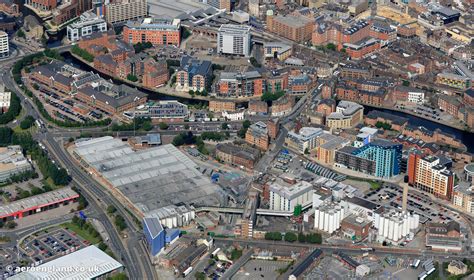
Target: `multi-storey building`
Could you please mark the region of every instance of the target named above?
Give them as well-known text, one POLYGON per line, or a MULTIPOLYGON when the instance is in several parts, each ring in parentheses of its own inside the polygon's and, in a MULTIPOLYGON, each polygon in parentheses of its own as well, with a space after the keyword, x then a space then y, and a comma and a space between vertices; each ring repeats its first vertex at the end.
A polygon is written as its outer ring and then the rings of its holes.
POLYGON ((269 119, 267 122, 267 126, 268 134, 271 139, 276 139, 278 135, 279 131, 279 128, 280 124, 278 118, 273 118, 275 119, 269 119))
POLYGON ((308 18, 294 15, 285 15, 287 16, 277 15, 275 17, 270 9, 267 13, 267 28, 270 32, 275 33, 286 38, 296 42, 305 42, 311 40, 312 33, 313 27, 313 21, 308 18))
POLYGON ((233 2, 230 0, 210 0, 206 2, 211 6, 216 8, 217 9, 225 9, 227 13, 230 13, 232 11, 233 7, 233 2))
POLYGON ((424 91, 419 89, 410 87, 402 86, 398 86, 393 89, 392 93, 393 97, 396 102, 412 104, 423 104, 424 102, 424 95, 425 97, 424 91))
POLYGON ((333 99, 321 99, 317 105, 316 107, 316 111, 320 113, 325 117, 336 111, 336 101, 333 99))
POLYGON ((289 87, 291 94, 298 94, 300 95, 305 94, 311 90, 315 84, 309 75, 305 74, 301 74, 303 75, 294 76, 290 77, 289 82, 289 87))
POLYGON ((137 20, 146 17, 147 13, 147 4, 146 0, 120 0, 118 1, 109 3, 105 5, 105 11, 106 21, 111 24, 126 22, 130 20, 137 20))
POLYGON ((231 144, 218 144, 216 147, 216 157, 222 161, 229 164, 236 166, 242 166, 248 169, 253 169, 255 164, 258 160, 260 154, 259 150, 247 147, 238 146, 231 144))
POLYGON ((465 91, 463 95, 463 100, 465 104, 470 106, 474 107, 474 89, 470 89, 466 91, 465 91))
POLYGON ((286 94, 285 95, 281 97, 277 100, 273 102, 271 112, 272 116, 283 116, 290 113, 292 110, 295 104, 295 100, 293 96, 290 96, 286 94))
POLYGON ((289 85, 289 76, 288 72, 284 71, 277 70, 273 70, 271 71, 265 75, 266 89, 265 91, 268 92, 275 93, 287 90, 289 85))
POLYGON ((249 57, 251 48, 251 39, 250 28, 249 26, 241 25, 224 24, 219 27, 217 38, 217 52, 223 54, 239 55, 249 57))
POLYGON ((337 166, 347 168, 377 177, 386 178, 390 178, 399 174, 400 174, 400 167, 402 151, 402 144, 395 143, 384 139, 376 139, 359 148, 347 146, 337 151, 335 161, 337 166))
POLYGON ((372 77, 372 73, 368 67, 358 64, 351 63, 347 63, 347 64, 341 66, 340 70, 340 74, 342 78, 357 79, 366 78, 370 78, 372 77))
POLYGON ((285 144, 289 147, 301 153, 301 154, 306 153, 315 148, 316 146, 318 136, 322 134, 323 132, 322 128, 306 127, 302 127, 298 132, 294 131, 289 132, 285 139, 285 144))
POLYGON ((466 90, 472 87, 472 79, 469 77, 452 73, 439 73, 437 76, 436 82, 441 85, 445 85, 458 89, 462 90, 466 90))
POLYGON ((268 112, 268 106, 267 102, 258 100, 250 100, 249 102, 248 109, 248 113, 252 115, 259 114, 267 114, 268 112))
POLYGON ((210 85, 211 81, 212 71, 212 63, 209 61, 203 61, 193 58, 189 56, 184 56, 180 62, 180 67, 176 74, 177 78, 176 82, 177 84, 176 89, 179 91, 187 91, 191 90, 196 91, 203 91, 208 89, 210 85))
POLYGON ((408 183, 413 186, 438 197, 449 200, 452 199, 454 184, 454 174, 448 169, 447 164, 438 157, 430 155, 423 155, 419 153, 411 153, 409 156, 407 169, 408 177, 408 183))
POLYGON ((3 113, 4 112, 8 111, 8 110, 10 106, 11 96, 11 92, 6 91, 4 84, 0 84, 0 107, 3 113))
POLYGON ((265 58, 276 58, 282 61, 287 59, 287 58, 291 56, 292 52, 292 46, 278 42, 265 42, 263 47, 264 53, 265 58))
POLYGON ((146 19, 135 21, 130 21, 124 26, 123 33, 123 37, 126 42, 133 44, 149 42, 156 46, 159 45, 169 45, 180 46, 181 32, 181 24, 180 19, 172 19, 144 18, 146 19))
POLYGON ((9 56, 9 41, 8 34, 5 32, 0 30, 0 58, 7 57, 9 56))
POLYGON ((474 187, 470 184, 473 184, 470 182, 462 182, 454 188, 453 195, 453 199, 452 201, 454 206, 463 211, 470 214, 474 214, 474 187))
POLYGON ((236 103, 232 101, 220 100, 210 100, 209 103, 209 111, 216 112, 222 112, 226 111, 227 112, 231 112, 236 111, 236 103))
POLYGON ((0 182, 3 183, 8 181, 11 176, 18 174, 23 172, 32 170, 32 166, 23 154, 21 146, 10 146, 6 147, 0 147, 0 182))
POLYGON ((251 125, 248 129, 245 136, 245 141, 250 144, 256 146, 256 147, 265 151, 268 150, 269 146, 269 141, 268 130, 267 125, 263 122, 260 121, 256 123, 251 125))
POLYGON ((167 65, 164 60, 160 61, 156 61, 152 58, 149 58, 143 61, 143 65, 142 82, 144 86, 150 88, 154 88, 160 86, 165 85, 169 78, 169 73, 167 65))
POLYGON ((457 97, 453 96, 450 96, 442 94, 438 96, 438 105, 439 109, 457 118, 459 110, 462 106, 462 103, 459 101, 457 97))
POLYGON ((336 111, 329 114, 326 118, 326 125, 331 129, 341 129, 350 128, 355 126, 363 120, 363 106, 359 104, 352 102, 343 100, 339 102, 338 106, 336 107, 336 111))
POLYGON ((173 100, 163 100, 161 101, 157 101, 149 102, 132 110, 125 112, 124 115, 129 118, 150 118, 154 122, 166 121, 167 122, 181 122, 185 120, 189 115, 188 106, 177 101, 173 100))
POLYGON ((257 71, 250 71, 246 72, 222 72, 218 81, 217 86, 218 95, 223 96, 230 97, 253 96, 261 96, 265 90, 265 84, 264 79, 261 74, 257 71))
POLYGON ((0 0, 0 12, 3 12, 9 15, 16 17, 20 15, 19 12, 19 6, 11 0, 0 0))
POLYGON ((299 204, 303 209, 311 205, 313 201, 313 185, 305 181, 301 181, 297 183, 289 186, 284 186, 277 183, 272 183, 269 188, 270 190, 270 209, 272 210, 293 212, 299 204))
POLYGON ((77 41, 83 37, 88 36, 94 33, 99 33, 107 31, 107 24, 104 19, 91 12, 86 12, 81 15, 79 20, 67 26, 67 37, 69 41, 73 42, 77 41))
POLYGON ((50 11, 54 9, 58 6, 58 4, 56 0, 28 0, 24 3, 36 9, 43 11, 50 11))

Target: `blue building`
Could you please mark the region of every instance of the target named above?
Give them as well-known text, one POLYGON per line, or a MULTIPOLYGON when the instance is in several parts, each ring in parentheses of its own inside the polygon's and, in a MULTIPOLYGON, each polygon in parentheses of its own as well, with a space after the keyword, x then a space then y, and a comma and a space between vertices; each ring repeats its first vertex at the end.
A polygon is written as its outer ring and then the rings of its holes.
POLYGON ((155 256, 163 250, 165 246, 165 231, 158 218, 149 218, 145 217, 143 220, 143 228, 144 232, 151 255, 155 256))
POLYGON ((376 139, 356 150, 355 155, 361 158, 373 161, 375 162, 375 172, 374 176, 379 177, 385 178, 389 178, 400 174, 400 168, 402 152, 403 145, 386 140, 380 139, 376 139))
POLYGON ((401 170, 402 144, 395 143, 384 139, 375 139, 360 148, 350 146, 346 146, 336 151, 335 158, 335 165, 341 167, 347 168, 359 172, 382 178, 389 178, 400 174, 401 170))
POLYGON ((179 238, 181 231, 178 229, 166 229, 165 232, 165 243, 167 244, 171 244, 176 240, 179 238))

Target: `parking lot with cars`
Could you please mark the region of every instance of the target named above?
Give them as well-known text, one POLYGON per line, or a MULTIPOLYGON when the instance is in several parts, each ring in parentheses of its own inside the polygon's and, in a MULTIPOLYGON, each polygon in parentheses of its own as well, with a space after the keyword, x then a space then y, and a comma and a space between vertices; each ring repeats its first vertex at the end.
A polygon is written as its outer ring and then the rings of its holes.
POLYGON ((0 249, 0 280, 6 279, 14 274, 18 267, 37 266, 67 254, 86 247, 90 245, 90 243, 77 235, 73 232, 65 228, 58 227, 50 230, 41 231, 39 234, 32 235, 23 240, 19 248, 10 249, 0 249))

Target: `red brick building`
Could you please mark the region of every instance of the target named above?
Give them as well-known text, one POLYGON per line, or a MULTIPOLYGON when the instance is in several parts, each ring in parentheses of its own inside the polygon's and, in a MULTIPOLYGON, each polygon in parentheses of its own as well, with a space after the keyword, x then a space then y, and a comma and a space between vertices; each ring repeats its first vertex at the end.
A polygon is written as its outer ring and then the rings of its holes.
POLYGON ((156 46, 157 45, 174 45, 179 47, 181 38, 180 37, 181 30, 180 19, 175 19, 171 20, 165 19, 147 18, 142 20, 128 23, 125 26, 123 30, 123 37, 125 41, 131 44, 144 43, 149 42, 156 46))
POLYGON ((474 106, 474 89, 470 89, 466 91, 465 91, 463 95, 463 100, 465 105, 474 106))
POLYGON ((458 116, 459 110, 460 109, 462 105, 460 101, 455 96, 441 95, 438 98, 438 106, 440 110, 447 112, 447 113, 456 117, 458 116))

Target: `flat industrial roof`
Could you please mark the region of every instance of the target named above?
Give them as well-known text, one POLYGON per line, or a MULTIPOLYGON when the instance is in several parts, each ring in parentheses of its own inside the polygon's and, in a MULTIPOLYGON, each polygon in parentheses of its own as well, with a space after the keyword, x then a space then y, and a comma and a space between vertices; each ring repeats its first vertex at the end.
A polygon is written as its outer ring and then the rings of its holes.
POLYGON ((34 271, 29 271, 23 272, 9 278, 13 280, 27 280, 46 279, 50 280, 77 279, 95 279, 100 276, 120 268, 124 266, 123 265, 95 246, 92 245, 82 249, 36 267, 34 271))
POLYGON ((96 170, 133 203, 143 213, 166 206, 181 203, 193 203, 199 205, 219 205, 217 196, 218 187, 211 183, 210 179, 199 171, 196 164, 189 158, 174 146, 170 144, 137 151, 133 150, 127 143, 109 136, 76 143, 75 152, 86 162, 96 170))
POLYGON ((0 205, 0 218, 3 217, 9 216, 15 213, 33 208, 51 204, 62 201, 68 198, 80 196, 76 192, 69 187, 59 189, 34 196, 12 202, 4 205, 0 205))

